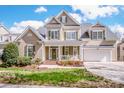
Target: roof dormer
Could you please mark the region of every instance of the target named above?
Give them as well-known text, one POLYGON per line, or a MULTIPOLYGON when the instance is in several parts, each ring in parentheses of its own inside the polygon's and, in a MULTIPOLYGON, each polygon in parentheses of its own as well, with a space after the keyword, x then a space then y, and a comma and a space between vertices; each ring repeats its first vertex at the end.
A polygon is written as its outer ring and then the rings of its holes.
POLYGON ((80 23, 76 21, 77 20, 73 18, 70 14, 63 10, 63 11, 60 12, 56 17, 60 22, 66 26, 79 26, 80 24, 80 23))

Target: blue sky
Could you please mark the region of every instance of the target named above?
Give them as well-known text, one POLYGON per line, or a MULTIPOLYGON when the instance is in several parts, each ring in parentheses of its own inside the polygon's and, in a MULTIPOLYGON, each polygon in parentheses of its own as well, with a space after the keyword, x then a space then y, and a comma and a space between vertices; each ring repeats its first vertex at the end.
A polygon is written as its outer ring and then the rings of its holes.
POLYGON ((4 25, 9 29, 14 32, 19 32, 23 30, 28 25, 30 25, 34 27, 34 28, 38 28, 38 27, 43 25, 48 19, 49 18, 58 14, 61 10, 65 10, 77 20, 81 23, 85 22, 87 23, 91 23, 95 24, 98 21, 105 25, 109 26, 112 30, 117 31, 121 32, 120 33, 124 32, 124 6, 105 6, 105 5, 100 6, 94 5, 96 6, 90 6, 82 5, 84 6, 64 5, 40 5, 42 6, 34 5, 25 5, 19 6, 20 5, 13 6, 15 5, 3 6, 1 4, 0 9, 0 22, 4 25))

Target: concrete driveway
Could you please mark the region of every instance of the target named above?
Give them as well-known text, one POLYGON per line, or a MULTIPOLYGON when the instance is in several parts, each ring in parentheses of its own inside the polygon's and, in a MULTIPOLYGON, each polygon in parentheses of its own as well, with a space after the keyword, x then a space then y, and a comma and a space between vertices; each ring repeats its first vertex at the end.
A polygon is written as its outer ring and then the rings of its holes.
POLYGON ((84 62, 84 64, 88 71, 89 70, 91 72, 100 76, 102 76, 108 79, 110 79, 116 82, 123 83, 124 85, 124 62, 84 62))

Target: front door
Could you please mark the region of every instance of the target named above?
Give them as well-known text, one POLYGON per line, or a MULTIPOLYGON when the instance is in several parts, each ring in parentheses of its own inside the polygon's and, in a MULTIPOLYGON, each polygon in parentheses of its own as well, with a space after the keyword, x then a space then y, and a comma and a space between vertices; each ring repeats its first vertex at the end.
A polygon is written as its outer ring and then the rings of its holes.
POLYGON ((53 60, 56 60, 58 57, 58 48, 51 48, 50 51, 50 56, 52 57, 49 57, 53 60))

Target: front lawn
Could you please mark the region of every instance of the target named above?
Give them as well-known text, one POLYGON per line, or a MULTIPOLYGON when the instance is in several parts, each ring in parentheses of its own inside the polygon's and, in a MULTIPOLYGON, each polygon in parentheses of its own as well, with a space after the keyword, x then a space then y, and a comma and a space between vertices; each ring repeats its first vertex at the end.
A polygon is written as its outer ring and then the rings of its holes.
POLYGON ((23 84, 38 85, 43 85, 54 86, 71 87, 124 87, 124 85, 115 83, 110 80, 107 80, 102 77, 97 76, 92 74, 85 69, 51 69, 35 71, 33 70, 25 70, 22 68, 0 68, 0 82, 3 83, 19 84, 23 84))

